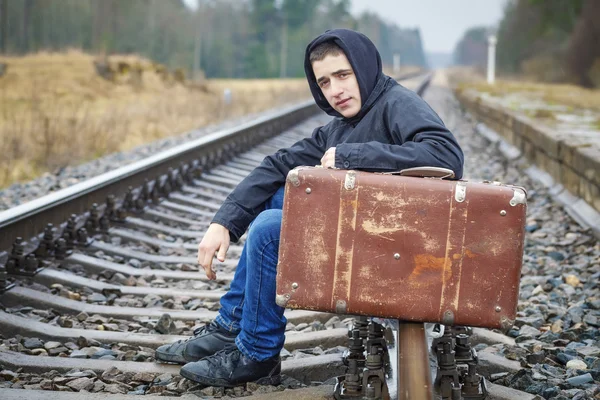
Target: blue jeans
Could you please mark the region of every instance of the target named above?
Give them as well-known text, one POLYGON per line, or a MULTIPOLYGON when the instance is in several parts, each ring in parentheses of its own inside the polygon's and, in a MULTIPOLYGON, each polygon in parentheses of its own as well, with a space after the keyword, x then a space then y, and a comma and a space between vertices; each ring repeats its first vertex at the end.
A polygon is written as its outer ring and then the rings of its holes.
POLYGON ((276 290, 276 269, 277 265, 284 193, 283 186, 266 202, 265 209, 256 218, 250 226, 245 244, 229 290, 220 300, 221 308, 216 319, 217 324, 231 332, 238 333, 235 344, 243 354, 255 361, 263 361, 278 355, 283 347, 287 320, 284 316, 284 308, 275 304, 276 290))

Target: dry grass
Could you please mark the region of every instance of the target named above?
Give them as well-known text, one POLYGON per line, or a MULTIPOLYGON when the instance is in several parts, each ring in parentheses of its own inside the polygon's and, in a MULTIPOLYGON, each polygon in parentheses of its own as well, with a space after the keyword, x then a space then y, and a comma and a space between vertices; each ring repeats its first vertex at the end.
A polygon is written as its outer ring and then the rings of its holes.
POLYGON ((130 56, 119 59, 142 65, 141 76, 121 75, 113 83, 99 76, 93 65, 94 57, 77 51, 71 51, 64 53, 43 53, 22 57, 0 57, 0 62, 9 66, 0 81, 0 188, 18 181, 28 180, 61 166, 74 165, 112 152, 128 150, 138 145, 227 119, 311 98, 305 79, 270 80, 218 80, 199 83, 180 83, 156 73, 150 61, 130 56), (232 102, 228 108, 223 103, 223 90, 227 86, 232 92, 232 102))
POLYGON ((494 85, 488 85, 482 74, 473 73, 467 69, 454 69, 449 72, 452 83, 460 90, 473 89, 483 93, 488 93, 494 96, 501 97, 510 94, 522 94, 524 98, 540 99, 550 105, 562 105, 576 109, 587 109, 600 112, 600 90, 592 90, 573 85, 565 84, 553 84, 524 81, 514 78, 497 80, 494 85))

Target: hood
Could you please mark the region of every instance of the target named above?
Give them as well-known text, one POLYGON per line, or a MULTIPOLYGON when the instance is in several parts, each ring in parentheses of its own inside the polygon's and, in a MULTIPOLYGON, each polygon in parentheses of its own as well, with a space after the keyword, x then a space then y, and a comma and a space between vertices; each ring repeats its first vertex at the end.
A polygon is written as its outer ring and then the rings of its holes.
POLYGON ((380 54, 370 39, 363 34, 352 30, 344 29, 336 29, 327 31, 312 41, 306 48, 304 67, 311 92, 318 106, 329 115, 346 119, 331 107, 318 86, 309 58, 310 52, 321 43, 331 40, 343 50, 351 65, 357 78, 362 102, 361 109, 357 115, 351 118, 353 120, 360 119, 371 107, 385 86, 386 77, 382 71, 382 64, 380 54))

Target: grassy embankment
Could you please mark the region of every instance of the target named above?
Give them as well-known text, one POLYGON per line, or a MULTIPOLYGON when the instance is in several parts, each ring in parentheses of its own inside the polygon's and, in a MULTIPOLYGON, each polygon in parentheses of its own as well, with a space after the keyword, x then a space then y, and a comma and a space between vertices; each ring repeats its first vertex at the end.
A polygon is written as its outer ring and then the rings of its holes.
MULTIPOLYGON (((514 78, 510 79, 499 78, 494 85, 488 85, 483 76, 471 69, 461 68, 454 68, 449 71, 450 82, 460 91, 470 89, 496 97, 517 96, 525 102, 529 100, 533 102, 540 102, 548 106, 565 106, 567 111, 573 111, 588 110, 595 113, 600 112, 600 89, 592 90, 569 84, 554 84, 535 82, 514 78)), ((553 111, 533 107, 528 113, 535 117, 546 118, 553 118, 553 111)), ((519 109, 519 104, 515 101, 512 108, 519 109)), ((598 120, 598 129, 600 129, 600 120, 598 120)))
POLYGON ((305 79, 265 80, 208 80, 201 83, 179 81, 171 74, 165 74, 148 60, 132 56, 110 57, 109 64, 116 65, 120 60, 130 66, 135 65, 136 71, 126 68, 113 76, 112 81, 98 75, 94 63, 95 57, 76 51, 63 53, 43 53, 21 57, 0 57, 0 63, 8 66, 0 79, 0 189, 15 182, 28 180, 67 165, 76 165, 112 152, 129 150, 139 145, 228 119, 298 102, 311 97, 305 79), (223 88, 232 90, 232 104, 227 108, 223 103, 223 88))

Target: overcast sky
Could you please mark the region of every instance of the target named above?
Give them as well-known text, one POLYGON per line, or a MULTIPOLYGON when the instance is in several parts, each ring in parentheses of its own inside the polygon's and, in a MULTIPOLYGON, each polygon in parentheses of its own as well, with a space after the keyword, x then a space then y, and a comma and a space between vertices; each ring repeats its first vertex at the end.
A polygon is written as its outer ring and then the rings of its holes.
MULTIPOLYGON (((451 53, 466 30, 475 26, 487 26, 496 25, 502 18, 504 5, 507 0, 352 0, 352 14, 357 15, 366 10, 377 13, 380 17, 389 22, 394 22, 402 28, 420 28, 425 52, 436 52, 451 53)), ((183 0, 193 8, 196 4, 196 0, 183 0)))
POLYGON ((426 52, 438 52, 451 53, 457 43, 468 28, 482 25, 487 26, 496 25, 502 18, 505 0, 352 0, 352 14, 357 15, 364 11, 375 12, 386 21, 395 23, 402 28, 410 28, 419 27, 424 48, 426 52))

